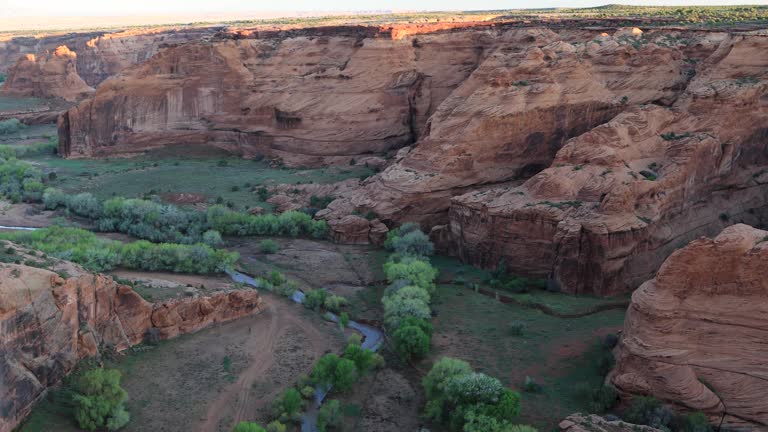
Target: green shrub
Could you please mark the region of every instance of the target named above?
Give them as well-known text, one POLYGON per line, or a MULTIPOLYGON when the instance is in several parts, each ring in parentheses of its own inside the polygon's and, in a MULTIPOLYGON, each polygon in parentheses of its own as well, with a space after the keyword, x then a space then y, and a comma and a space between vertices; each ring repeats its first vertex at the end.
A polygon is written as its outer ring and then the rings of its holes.
POLYGON ((303 401, 300 392, 294 388, 288 388, 275 403, 276 412, 278 415, 285 413, 290 418, 292 418, 298 414, 303 407, 303 401))
POLYGON ((311 399, 315 396, 315 391, 314 387, 310 386, 303 386, 300 392, 303 398, 306 399, 311 399))
POLYGON ((626 422, 637 424, 648 424, 649 421, 654 411, 661 406, 661 402, 657 399, 653 397, 640 396, 633 399, 630 405, 624 413, 622 417, 626 422))
POLYGON ((432 255, 434 252, 434 246, 427 236, 422 231, 416 230, 417 231, 412 231, 400 237, 395 237, 390 244, 390 248, 396 253, 402 256, 425 257, 432 255))
POLYGON ((287 426, 279 421, 275 420, 267 425, 266 432, 286 432, 287 430, 287 426))
POLYGON ((130 420, 129 414, 125 411, 124 404, 128 396, 126 391, 120 386, 121 376, 120 371, 113 369, 105 369, 100 368, 87 371, 78 379, 73 397, 75 418, 80 428, 92 431, 103 428, 113 431, 125 426, 130 420))
POLYGON ((312 372, 312 379, 317 383, 323 385, 331 385, 336 390, 343 392, 351 388, 358 378, 357 368, 355 364, 352 360, 341 358, 333 354, 327 354, 319 359, 312 372))
POLYGON ((429 263, 425 261, 413 258, 405 258, 398 262, 390 261, 384 264, 384 271, 387 281, 391 283, 397 280, 406 280, 411 284, 424 289, 431 294, 435 288, 434 281, 439 272, 429 263))
POLYGON ((425 357, 429 351, 431 341, 429 337, 419 326, 403 325, 394 332, 393 337, 394 349, 403 360, 409 361, 419 359, 425 357))
POLYGON ((319 311, 323 307, 328 296, 327 292, 323 289, 307 290, 303 304, 306 308, 316 311, 319 311))
POLYGON ((319 432, 324 432, 328 430, 328 428, 336 428, 340 426, 342 417, 341 405, 338 400, 333 399, 325 402, 319 409, 317 420, 317 427, 319 432))
POLYGON ((27 128, 27 125, 14 118, 9 119, 0 121, 0 135, 8 135, 13 134, 19 131, 27 128))
POLYGON ((421 299, 396 296, 386 296, 382 300, 384 308, 384 321, 387 328, 392 329, 396 329, 400 327, 402 320, 410 317, 418 319, 427 320, 431 317, 431 311, 429 305, 421 299))
POLYGON ((357 372, 361 376, 374 369, 382 367, 384 362, 383 357, 369 349, 362 348, 360 344, 355 341, 349 343, 345 349, 343 356, 344 358, 352 361, 355 365, 357 372))
POLYGON ((350 315, 346 312, 341 312, 339 316, 339 323, 340 327, 342 330, 348 327, 350 319, 349 316, 350 315))
POLYGON ((709 423, 707 416, 701 412, 696 412, 692 413, 689 413, 683 416, 682 421, 682 430, 685 432, 709 432, 713 431, 713 427, 709 423))
POLYGON ((274 240, 266 239, 259 242, 259 250, 263 253, 268 254, 272 254, 276 253, 279 249, 278 244, 274 240))
POLYGON ((244 421, 240 421, 233 430, 233 432, 266 432, 266 430, 262 427, 256 423, 244 421))
POLYGON ((336 313, 338 313, 342 307, 346 306, 349 303, 345 297, 336 295, 331 295, 326 297, 323 303, 323 307, 327 310, 336 313))
POLYGON ((451 429, 462 431, 467 424, 470 430, 500 430, 509 426, 512 419, 520 413, 520 395, 504 387, 497 379, 481 373, 473 372, 467 363, 456 359, 444 358, 436 363, 424 379, 423 383, 427 399, 426 416, 436 421, 449 424, 451 429))
POLYGON ((220 246, 223 242, 222 238, 219 232, 214 230, 209 230, 204 233, 202 238, 202 242, 209 246, 214 247, 220 246))

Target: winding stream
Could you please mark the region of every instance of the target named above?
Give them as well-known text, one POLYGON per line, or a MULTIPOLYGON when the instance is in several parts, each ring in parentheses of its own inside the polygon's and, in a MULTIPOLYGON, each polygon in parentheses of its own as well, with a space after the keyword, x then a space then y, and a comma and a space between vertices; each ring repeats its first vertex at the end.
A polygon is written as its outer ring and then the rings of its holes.
MULTIPOLYGON (((317 432, 317 418, 320 407, 331 389, 331 387, 319 385, 315 387, 315 393, 313 402, 301 418, 301 432, 317 432)), ((362 348, 377 351, 383 343, 384 337, 383 332, 375 327, 359 323, 354 321, 350 321, 348 327, 361 333, 363 337, 362 348)), ((234 282, 241 283, 259 289, 265 288, 260 281, 246 274, 232 270, 226 272, 234 282)), ((292 295, 291 300, 300 304, 304 302, 305 296, 304 292, 297 290, 292 295)), ((16 230, 33 231, 39 229, 34 227, 0 226, 0 230, 16 230)), ((338 316, 329 312, 325 316, 333 322, 338 322, 338 316)))
MULTIPOLYGON (((317 418, 320 407, 331 389, 331 386, 325 386, 319 385, 315 387, 315 393, 313 402, 301 418, 301 432, 317 432, 317 418)), ((359 323, 351 320, 347 326, 359 332, 363 335, 362 348, 377 351, 381 346, 383 342, 383 335, 382 331, 374 327, 359 323)), ((250 276, 240 272, 234 271, 226 271, 233 281, 257 288, 264 288, 262 283, 258 280, 250 276)), ((301 290, 296 290, 292 295, 291 300, 300 304, 304 302, 305 295, 301 290)), ((338 322, 338 316, 327 312, 326 317, 334 322, 338 322)))

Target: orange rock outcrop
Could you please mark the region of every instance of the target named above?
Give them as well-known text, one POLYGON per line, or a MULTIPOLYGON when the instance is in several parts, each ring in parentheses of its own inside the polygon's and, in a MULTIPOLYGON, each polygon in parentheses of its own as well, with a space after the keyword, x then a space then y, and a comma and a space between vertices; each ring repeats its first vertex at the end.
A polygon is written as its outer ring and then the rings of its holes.
POLYGON ((4 83, 0 89, 0 94, 7 95, 46 98, 60 98, 73 102, 85 98, 94 91, 78 74, 76 64, 77 54, 63 44, 53 51, 38 55, 28 54, 19 59, 16 64, 10 71, 4 83))
POLYGON ((80 271, 79 275, 65 279, 50 271, 22 265, 2 264, 0 273, 0 432, 10 432, 18 422, 27 415, 35 401, 44 394, 45 390, 70 372, 80 359, 97 355, 101 349, 123 350, 141 342, 151 332, 157 338, 164 339, 195 331, 215 323, 223 322, 262 311, 263 301, 256 290, 240 290, 221 292, 208 296, 180 298, 156 303, 148 303, 129 287, 117 283, 109 277, 80 271))
POLYGON ((765 395, 768 391, 768 323, 768 251, 767 232, 739 224, 726 228, 714 239, 702 238, 675 252, 667 259, 654 279, 649 280, 634 292, 618 348, 617 365, 611 375, 611 382, 625 395, 650 395, 688 410, 704 411, 715 424, 726 426, 748 426, 748 430, 766 430, 768 426, 765 395))

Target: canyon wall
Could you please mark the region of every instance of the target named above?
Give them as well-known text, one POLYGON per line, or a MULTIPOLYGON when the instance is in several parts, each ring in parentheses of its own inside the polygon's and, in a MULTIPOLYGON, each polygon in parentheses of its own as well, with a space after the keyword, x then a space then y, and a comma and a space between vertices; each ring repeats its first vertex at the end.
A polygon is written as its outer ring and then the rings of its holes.
POLYGON ((546 29, 504 32, 505 39, 518 41, 517 46, 502 44, 488 56, 475 72, 440 105, 425 127, 425 134, 409 153, 378 175, 368 180, 362 189, 346 194, 319 215, 333 221, 355 212, 364 214, 371 210, 387 223, 418 221, 427 227, 447 224, 452 197, 471 191, 481 192, 498 184, 528 178, 550 165, 556 154, 566 141, 610 120, 620 113, 637 106, 650 103, 670 106, 682 92, 694 72, 694 64, 712 53, 727 36, 723 33, 685 33, 660 31, 645 35, 638 29, 622 29, 612 33, 595 36, 561 30, 559 35, 546 29))
POLYGON ((0 39, 0 72, 13 73, 14 66, 19 59, 29 54, 36 55, 43 55, 48 52, 52 52, 62 45, 78 55, 76 67, 81 78, 91 87, 95 87, 110 76, 114 75, 129 66, 146 60, 163 48, 195 40, 205 39, 222 30, 222 27, 203 27, 199 28, 173 27, 171 28, 140 29, 110 32, 104 31, 60 34, 31 37, 13 37, 0 39))
POLYGON ((215 146, 243 156, 279 158, 289 165, 345 164, 356 157, 383 153, 414 142, 423 131, 428 118, 449 94, 471 74, 499 36, 487 31, 464 31, 438 35, 426 34, 398 39, 380 36, 375 31, 351 31, 329 36, 296 36, 254 39, 245 36, 220 39, 209 43, 191 43, 168 49, 102 84, 92 98, 69 110, 60 121, 60 152, 67 157, 102 157, 143 152, 154 148, 176 146, 182 154, 186 147, 197 145, 215 146))
POLYGON ((183 333, 193 332, 215 323, 223 322, 260 312, 265 305, 256 290, 240 290, 221 292, 208 296, 179 298, 155 303, 148 303, 129 287, 117 283, 107 276, 89 274, 72 265, 76 275, 65 279, 51 271, 22 265, 4 264, 0 269, 0 421, 0 432, 10 432, 29 412, 48 387, 57 383, 83 358, 97 356, 101 349, 123 350, 141 342, 150 333, 161 339, 171 338, 183 333))
POLYGON ((768 190, 765 184, 766 148, 768 137, 768 58, 760 54, 768 48, 768 38, 760 36, 733 36, 723 41, 711 56, 697 64, 696 74, 681 97, 670 107, 651 105, 633 107, 605 124, 569 141, 558 153, 551 166, 521 185, 470 193, 454 198, 450 211, 450 233, 458 255, 470 263, 493 268, 503 259, 512 271, 550 279, 550 287, 571 293, 609 295, 627 292, 649 278, 674 249, 700 235, 713 235, 734 221, 759 225, 764 223, 768 190))
POLYGON ((59 46, 53 51, 38 55, 28 54, 20 58, 10 71, 0 90, 0 95, 21 96, 26 96, 42 98, 61 98, 71 102, 85 98, 95 90, 88 86, 78 73, 76 64, 77 54, 71 51, 65 46, 59 46))
POLYGON ((768 265, 768 232, 740 224, 728 227, 714 239, 702 238, 675 252, 667 259, 654 279, 649 280, 634 292, 618 348, 617 365, 611 375, 611 382, 625 395, 650 395, 689 410, 702 411, 708 415, 712 423, 727 426, 747 426, 747 430, 767 430, 768 426, 765 395, 768 391, 768 347, 765 342, 768 338, 768 265))

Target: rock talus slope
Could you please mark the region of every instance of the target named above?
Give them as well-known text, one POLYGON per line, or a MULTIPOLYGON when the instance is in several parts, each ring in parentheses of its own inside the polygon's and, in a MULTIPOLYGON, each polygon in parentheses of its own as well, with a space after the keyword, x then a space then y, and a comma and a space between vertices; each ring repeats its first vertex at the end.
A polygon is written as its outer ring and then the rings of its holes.
POLYGON ((768 244, 765 240, 768 233, 739 223, 726 228, 714 239, 702 238, 677 251, 667 259, 655 278, 646 282, 634 292, 618 349, 617 365, 611 375, 612 383, 623 393, 650 395, 691 410, 704 411, 716 425, 722 420, 725 425, 746 425, 757 430, 767 430, 768 416, 765 396, 768 391, 768 310, 766 299, 768 295, 768 244))
POLYGON ((89 274, 76 267, 81 274, 65 279, 50 271, 21 265, 7 264, 0 268, 0 377, 0 432, 10 432, 17 423, 27 415, 33 404, 45 390, 70 372, 80 359, 98 355, 100 349, 109 348, 120 351, 141 342, 150 331, 162 339, 197 330, 212 324, 260 312, 264 302, 255 290, 219 292, 209 296, 177 299, 154 303, 147 302, 129 287, 117 283, 107 276, 89 274))
POLYGON ((517 187, 499 187, 454 198, 450 211, 450 233, 456 251, 465 261, 491 268, 504 259, 512 271, 550 279, 550 286, 567 292, 611 295, 629 291, 650 277, 674 249, 701 235, 712 235, 734 221, 758 225, 765 222, 766 196, 766 146, 768 130, 768 57, 762 55, 768 47, 768 38, 757 36, 735 36, 724 39, 710 56, 697 63, 696 75, 672 106, 646 105, 630 108, 607 123, 573 139, 558 152, 551 166, 517 187))

